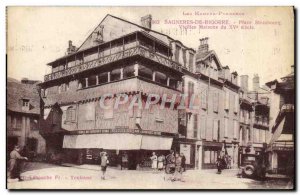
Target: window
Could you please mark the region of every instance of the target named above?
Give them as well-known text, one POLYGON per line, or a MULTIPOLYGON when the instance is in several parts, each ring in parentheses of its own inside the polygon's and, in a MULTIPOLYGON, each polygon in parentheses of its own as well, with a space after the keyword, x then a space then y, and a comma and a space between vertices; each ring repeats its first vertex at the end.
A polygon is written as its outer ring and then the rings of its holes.
POLYGON ((100 73, 98 76, 98 83, 100 84, 104 84, 108 82, 108 72, 102 72, 104 73, 100 73))
POLYGON ((164 85, 167 85, 167 78, 166 74, 160 72, 156 72, 155 75, 155 81, 164 85))
POLYGON ((145 66, 141 65, 139 65, 138 76, 142 76, 140 77, 146 78, 152 80, 153 78, 153 71, 149 68, 145 66))
POLYGON ((177 83, 178 81, 176 79, 169 77, 169 87, 176 89, 177 89, 177 83))
POLYGON ((121 79, 121 69, 120 68, 113 70, 111 73, 111 81, 116 81, 121 79))
POLYGON ((176 45, 175 48, 175 61, 178 62, 179 62, 179 58, 180 46, 176 45))
POLYGON ((186 65, 186 60, 187 62, 186 57, 186 49, 184 49, 182 50, 183 64, 184 68, 186 65))
POLYGON ((194 138, 197 138, 198 126, 198 116, 196 113, 194 116, 194 122, 193 120, 194 124, 193 126, 194 128, 194 138))
POLYGON ((225 98, 225 110, 229 110, 229 106, 230 96, 229 91, 226 91, 225 98))
POLYGON ((189 71, 192 72, 193 72, 193 62, 194 54, 190 53, 189 54, 189 71))
POLYGON ((204 139, 206 138, 206 118, 205 117, 201 117, 200 122, 200 128, 201 134, 201 138, 204 139))
POLYGON ((29 100, 27 99, 23 99, 23 107, 29 107, 29 100))
POLYGON ((216 90, 216 92, 214 92, 213 103, 214 101, 213 106, 213 110, 214 112, 218 112, 219 98, 219 94, 216 90))
POLYGON ((224 118, 224 137, 227 138, 228 136, 228 118, 224 118))
POLYGON ((237 113, 238 113, 239 105, 239 99, 237 94, 235 94, 234 99, 235 103, 234 104, 234 112, 237 113))
POLYGON ((31 118, 30 120, 30 124, 31 130, 35 131, 39 130, 39 121, 40 120, 36 119, 31 118))
POLYGON ((247 142, 250 142, 251 140, 251 133, 249 128, 247 128, 247 142))
POLYGON ((233 137, 234 139, 238 139, 238 130, 239 124, 237 120, 234 120, 234 130, 233 134, 234 132, 233 137))
POLYGON ((124 67, 123 72, 123 78, 127 78, 134 77, 135 76, 134 71, 135 73, 134 66, 135 65, 130 65, 132 66, 128 66, 124 67))
POLYGON ((201 106, 203 109, 207 109, 207 91, 205 88, 205 90, 201 92, 201 106))
POLYGON ((215 164, 218 156, 218 151, 210 150, 212 151, 208 150, 205 150, 204 153, 204 164, 215 164))
POLYGON ((194 93, 194 83, 192 82, 188 82, 188 96, 189 106, 190 104, 190 103, 192 96, 194 93))
POLYGON ((72 105, 70 108, 69 106, 66 112, 66 121, 71 121, 71 122, 76 120, 76 111, 74 107, 72 105))
POLYGON ((93 75, 89 77, 88 80, 88 85, 90 86, 94 86, 98 84, 97 82, 97 78, 96 77, 98 76, 95 75, 93 75))
POLYGON ((213 140, 217 141, 219 136, 219 120, 213 120, 213 140))

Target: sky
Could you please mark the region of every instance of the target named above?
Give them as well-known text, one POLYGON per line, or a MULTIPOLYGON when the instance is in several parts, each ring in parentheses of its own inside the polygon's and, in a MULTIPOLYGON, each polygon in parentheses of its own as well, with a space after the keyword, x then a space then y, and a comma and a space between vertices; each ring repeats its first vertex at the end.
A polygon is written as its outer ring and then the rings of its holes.
POLYGON ((80 46, 83 42, 104 17, 109 14, 140 24, 140 18, 150 13, 154 22, 151 29, 167 34, 173 38, 179 40, 187 46, 197 49, 199 45, 199 38, 208 37, 209 48, 215 51, 223 66, 228 65, 231 71, 237 71, 239 75, 249 74, 249 87, 252 87, 252 78, 255 73, 259 74, 261 84, 285 76, 291 72, 291 67, 294 63, 294 20, 292 8, 285 7, 167 7, 9 7, 7 13, 7 34, 8 76, 19 80, 24 77, 41 81, 46 73, 50 73, 50 69, 46 64, 64 55, 69 41, 72 40, 75 46, 80 46), (200 29, 197 24, 195 29, 184 30, 177 24, 169 24, 175 20, 195 20, 205 22, 214 22, 227 21, 227 29, 220 29, 221 25, 217 23, 218 29, 200 29), (254 27, 254 29, 241 29, 242 25, 254 27), (255 24, 255 21, 272 23, 274 24, 255 24), (238 26, 238 29, 228 29, 229 25, 238 26), (202 15, 208 13, 222 14, 220 15, 202 15), (230 15, 236 13, 240 15, 230 15))

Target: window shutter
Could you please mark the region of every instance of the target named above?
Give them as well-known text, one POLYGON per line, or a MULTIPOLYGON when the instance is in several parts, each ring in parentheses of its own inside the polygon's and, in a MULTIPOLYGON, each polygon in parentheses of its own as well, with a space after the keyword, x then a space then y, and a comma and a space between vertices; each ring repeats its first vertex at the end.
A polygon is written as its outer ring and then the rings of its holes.
POLYGON ((228 137, 228 118, 224 118, 224 137, 228 137))

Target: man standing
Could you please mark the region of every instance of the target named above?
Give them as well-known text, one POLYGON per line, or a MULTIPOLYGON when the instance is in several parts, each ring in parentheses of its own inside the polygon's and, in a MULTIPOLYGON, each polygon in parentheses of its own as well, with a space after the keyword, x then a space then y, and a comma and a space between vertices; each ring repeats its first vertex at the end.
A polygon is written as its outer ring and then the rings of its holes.
POLYGON ((105 175, 107 167, 107 166, 109 163, 108 159, 107 154, 106 152, 102 152, 100 153, 101 159, 101 168, 102 174, 101 179, 104 180, 105 180, 105 175))
POLYGON ((184 154, 182 153, 180 154, 182 163, 182 168, 183 170, 181 171, 185 172, 186 170, 186 158, 184 154))
POLYGON ((21 181, 23 180, 20 177, 20 160, 25 159, 23 160, 28 160, 28 158, 26 157, 21 156, 19 152, 20 152, 20 148, 17 144, 14 148, 14 149, 10 154, 10 159, 8 163, 8 177, 9 179, 13 179, 18 178, 20 182, 21 181))

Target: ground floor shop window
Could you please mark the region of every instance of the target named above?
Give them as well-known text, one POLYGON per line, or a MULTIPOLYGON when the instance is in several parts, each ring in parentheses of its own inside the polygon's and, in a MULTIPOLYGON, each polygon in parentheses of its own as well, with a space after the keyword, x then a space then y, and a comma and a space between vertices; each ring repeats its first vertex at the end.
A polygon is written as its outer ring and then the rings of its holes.
POLYGON ((204 153, 204 163, 207 164, 215 164, 218 156, 218 151, 210 150, 205 150, 204 153))

